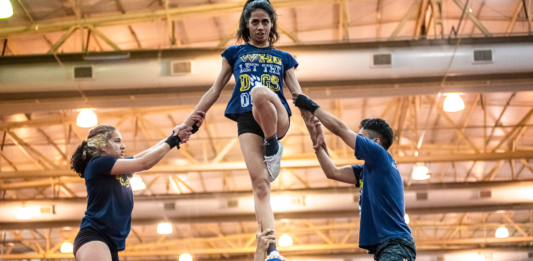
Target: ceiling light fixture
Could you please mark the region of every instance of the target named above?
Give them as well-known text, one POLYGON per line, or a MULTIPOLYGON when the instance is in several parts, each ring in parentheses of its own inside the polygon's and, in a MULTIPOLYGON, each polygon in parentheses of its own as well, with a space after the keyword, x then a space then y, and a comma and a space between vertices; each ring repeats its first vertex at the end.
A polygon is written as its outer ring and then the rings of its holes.
POLYGON ((444 111, 449 112, 457 112, 463 110, 465 107, 464 103, 460 95, 460 93, 448 93, 450 94, 445 94, 446 98, 445 98, 443 107, 444 111))
POLYGON ((146 187, 145 183, 143 182, 141 177, 139 176, 135 176, 130 179, 130 184, 132 188, 133 191, 136 191, 145 189, 146 187))
POLYGON ((285 247, 289 247, 293 245, 293 241, 291 237, 287 234, 283 234, 279 239, 278 242, 279 246, 285 247))
POLYGON ((77 120, 77 126, 84 128, 87 128, 92 127, 98 124, 98 122, 96 114, 90 109, 82 109, 78 115, 77 120))
POLYGON ((479 253, 476 257, 475 261, 485 261, 486 260, 484 256, 485 255, 480 254, 479 253))
POLYGON ((503 226, 502 226, 496 230, 495 237, 498 238, 507 238, 509 235, 508 229, 503 226))
POLYGON ((193 261, 192 256, 190 254, 186 253, 182 254, 181 254, 179 258, 179 261, 193 261))
POLYGON ((271 204, 272 209, 275 211, 281 210, 285 210, 289 208, 291 201, 290 203, 291 200, 289 196, 271 196, 270 202, 271 204))
POLYGON ((157 233, 160 234, 168 234, 172 233, 172 225, 169 223, 165 222, 163 223, 159 223, 157 229, 157 233))
POLYGON ((12 5, 9 0, 0 0, 0 19, 7 18, 11 17, 13 14, 13 10, 12 5))
POLYGON ((61 253, 72 253, 73 251, 73 245, 69 242, 64 242, 61 246, 61 253))
POLYGON ((429 171, 427 167, 423 165, 418 165, 414 167, 412 174, 412 178, 415 180, 425 180, 430 178, 429 171))
POLYGON ((17 219, 24 220, 28 220, 32 218, 30 211, 31 210, 25 207, 22 207, 18 209, 16 216, 17 219))

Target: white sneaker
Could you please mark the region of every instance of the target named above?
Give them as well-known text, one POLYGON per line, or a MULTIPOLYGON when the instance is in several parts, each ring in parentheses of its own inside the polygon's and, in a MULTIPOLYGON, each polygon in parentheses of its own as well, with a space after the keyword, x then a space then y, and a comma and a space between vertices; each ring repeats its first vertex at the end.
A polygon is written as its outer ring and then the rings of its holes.
POLYGON ((274 182, 279 175, 280 171, 280 164, 283 151, 283 146, 278 140, 278 146, 279 146, 278 150, 276 154, 272 156, 264 156, 265 160, 263 161, 266 163, 268 172, 269 174, 269 178, 270 182, 274 182))

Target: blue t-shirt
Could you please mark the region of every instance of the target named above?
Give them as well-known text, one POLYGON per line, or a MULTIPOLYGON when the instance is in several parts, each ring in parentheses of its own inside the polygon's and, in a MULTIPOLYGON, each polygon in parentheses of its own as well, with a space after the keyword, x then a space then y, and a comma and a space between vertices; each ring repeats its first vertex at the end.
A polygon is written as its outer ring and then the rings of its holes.
POLYGON ((286 99, 283 93, 283 77, 285 72, 293 67, 295 68, 299 65, 289 53, 274 49, 273 47, 260 48, 247 44, 228 47, 221 55, 222 55, 232 67, 236 84, 231 98, 225 112, 225 116, 230 119, 236 121, 238 114, 251 111, 253 103, 251 99, 250 91, 254 86, 261 85, 268 87, 277 94, 288 113, 290 118, 292 114, 286 99))
POLYGON ((356 141, 355 156, 365 161, 364 165, 354 165, 352 166, 356 179, 356 186, 360 188, 359 206, 360 214, 359 248, 369 249, 374 245, 381 243, 388 239, 400 237, 412 237, 410 229, 404 219, 405 207, 403 182, 396 163, 390 154, 381 145, 370 139, 358 135, 356 141))
POLYGON ((115 248, 114 250, 121 251, 125 249, 125 242, 131 228, 131 214, 134 206, 132 190, 130 186, 130 178, 127 174, 121 175, 111 175, 110 173, 115 163, 118 159, 113 157, 105 156, 97 156, 89 161, 84 173, 84 176, 87 189, 87 209, 80 228, 89 227, 93 228, 100 232, 105 238, 110 248, 115 248))

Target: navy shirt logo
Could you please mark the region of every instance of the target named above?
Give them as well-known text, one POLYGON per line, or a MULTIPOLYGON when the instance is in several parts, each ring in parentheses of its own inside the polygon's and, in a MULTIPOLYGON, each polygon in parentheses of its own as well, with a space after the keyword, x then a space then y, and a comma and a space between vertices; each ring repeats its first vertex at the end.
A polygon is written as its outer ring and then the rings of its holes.
POLYGON ((120 182, 121 185, 127 188, 130 186, 130 178, 125 175, 116 175, 116 179, 120 182))

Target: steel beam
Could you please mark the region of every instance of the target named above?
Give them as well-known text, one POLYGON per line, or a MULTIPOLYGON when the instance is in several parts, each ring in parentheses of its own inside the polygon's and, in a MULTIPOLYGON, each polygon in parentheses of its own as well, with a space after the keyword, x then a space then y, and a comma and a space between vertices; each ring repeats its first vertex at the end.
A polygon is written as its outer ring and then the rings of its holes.
MULTIPOLYGON (((155 11, 107 15, 84 18, 80 20, 70 18, 59 21, 51 21, 39 23, 38 29, 33 26, 17 26, 0 28, 0 38, 5 38, 9 36, 38 33, 64 31, 73 26, 80 26, 85 27, 89 25, 96 27, 102 26, 127 25, 138 23, 157 21, 167 19, 167 14, 170 20, 180 20, 193 17, 207 17, 225 15, 232 13, 241 12, 246 1, 234 1, 225 3, 201 5, 179 8, 168 9, 168 11, 164 9, 155 11)), ((272 4, 277 8, 294 7, 313 4, 329 4, 335 2, 335 0, 271 0, 272 4)))
MULTIPOLYGON (((447 154, 424 156, 412 156, 396 157, 395 159, 398 164, 414 164, 418 162, 434 163, 439 162, 458 162, 481 161, 492 161, 516 159, 516 160, 533 158, 533 151, 520 151, 516 152, 494 153, 466 154, 447 154)), ((143 175, 158 174, 172 174, 192 172, 218 171, 233 170, 246 170, 246 165, 243 160, 238 162, 228 162, 213 164, 201 164, 177 165, 179 166, 169 165, 163 166, 159 165, 149 170, 142 172, 143 175)), ((59 170, 27 171, 9 172, 0 172, 0 179, 16 178, 58 177, 56 176, 74 177, 79 175, 70 170, 61 169, 59 170)), ((309 159, 285 160, 281 161, 281 168, 309 168, 320 167, 318 160, 315 158, 307 158, 309 159)), ((363 164, 364 162, 352 158, 344 159, 333 159, 334 163, 339 166, 358 164, 363 164)))

